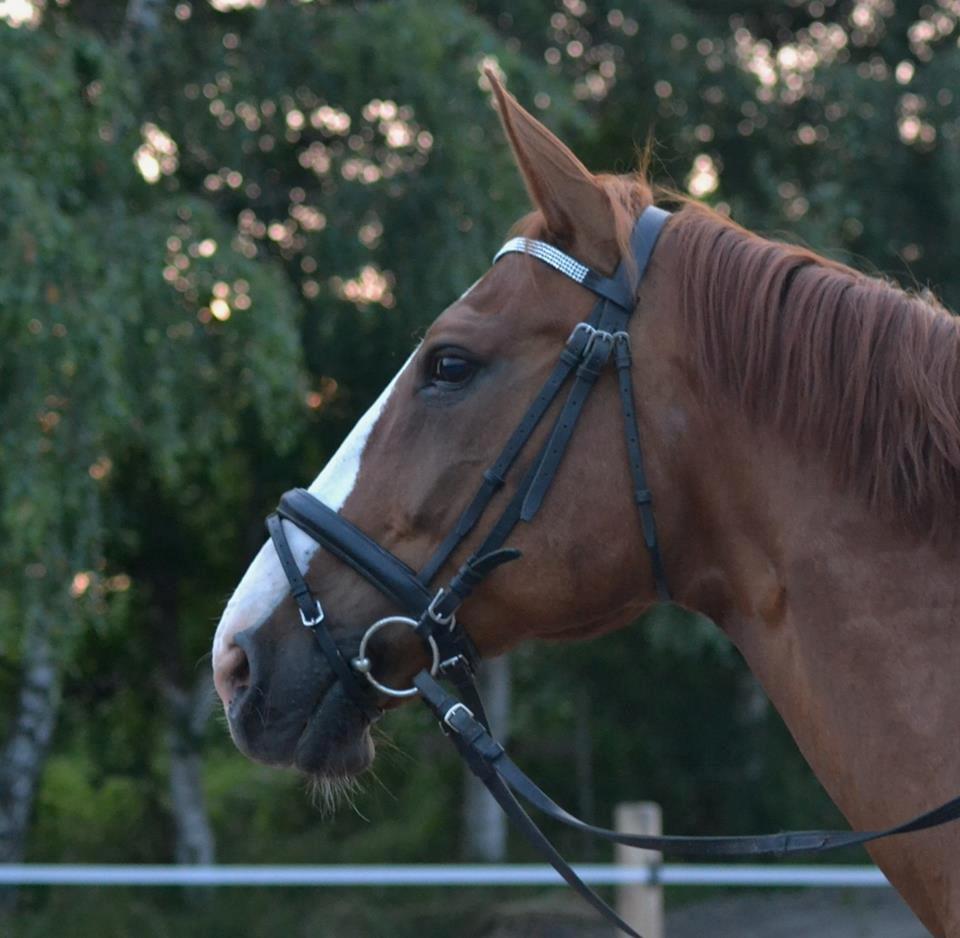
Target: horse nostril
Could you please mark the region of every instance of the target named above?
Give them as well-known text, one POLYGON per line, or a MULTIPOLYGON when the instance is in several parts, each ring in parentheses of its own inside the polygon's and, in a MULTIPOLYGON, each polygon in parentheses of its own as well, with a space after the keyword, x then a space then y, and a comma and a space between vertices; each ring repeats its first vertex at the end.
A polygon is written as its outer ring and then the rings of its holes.
POLYGON ((216 690, 224 706, 229 707, 235 697, 248 688, 250 680, 250 666, 248 658, 244 650, 233 643, 214 665, 214 682, 216 690))

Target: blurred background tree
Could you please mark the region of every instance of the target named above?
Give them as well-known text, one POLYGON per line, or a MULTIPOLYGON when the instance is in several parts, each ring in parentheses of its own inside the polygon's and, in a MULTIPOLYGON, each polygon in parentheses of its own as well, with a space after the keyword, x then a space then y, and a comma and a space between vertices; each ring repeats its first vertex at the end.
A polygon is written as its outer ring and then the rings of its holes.
MULTIPOLYGON (((3 526, 0 592, 0 859, 133 861, 210 860, 240 861, 445 860, 462 847, 460 770, 417 710, 392 715, 375 782, 332 822, 320 819, 296 777, 248 764, 232 750, 222 724, 208 720, 207 651, 218 610, 262 539, 261 519, 284 489, 311 477, 408 353, 419 332, 479 274, 526 202, 480 76, 485 63, 501 68, 512 91, 597 170, 631 171, 650 139, 655 179, 706 200, 755 230, 796 240, 960 303, 960 275, 952 220, 960 217, 957 3, 856 0, 593 2, 583 0, 331 2, 284 0, 5 0, 0 3, 0 191, 0 322, 5 340, 0 379, 0 516, 3 526)), ((673 613, 654 614, 635 628, 577 649, 528 648, 513 655, 513 751, 561 801, 604 823, 615 801, 641 796, 662 801, 668 828, 679 833, 832 824, 838 818, 733 649, 705 622, 673 613)), ((28 894, 20 921, 39 928, 64 909, 56 892, 28 894)), ((596 858, 596 847, 559 835, 571 857, 596 858)), ((174 915, 175 901, 153 896, 157 916, 174 915)), ((529 858, 522 843, 508 842, 511 857, 529 858)))

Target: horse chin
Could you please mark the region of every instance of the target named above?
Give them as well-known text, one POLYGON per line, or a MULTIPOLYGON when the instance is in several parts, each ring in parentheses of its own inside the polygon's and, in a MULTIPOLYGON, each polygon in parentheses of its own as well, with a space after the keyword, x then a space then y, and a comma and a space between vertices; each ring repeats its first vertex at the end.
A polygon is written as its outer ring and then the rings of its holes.
POLYGON ((306 724, 296 746, 293 759, 294 766, 316 780, 322 802, 331 801, 330 795, 342 781, 348 789, 349 782, 371 766, 374 756, 374 747, 370 731, 371 722, 347 696, 339 684, 335 684, 323 697, 306 724))

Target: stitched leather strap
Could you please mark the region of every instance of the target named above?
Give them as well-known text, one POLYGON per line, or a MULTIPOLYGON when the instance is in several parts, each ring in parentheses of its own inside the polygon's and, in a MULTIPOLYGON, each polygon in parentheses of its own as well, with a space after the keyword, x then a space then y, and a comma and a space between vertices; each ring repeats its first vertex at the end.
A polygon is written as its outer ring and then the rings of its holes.
POLYGON ((297 604, 304 622, 313 620, 322 621, 324 617, 322 607, 313 595, 299 569, 282 526, 281 518, 276 514, 271 514, 266 520, 266 525, 289 585, 291 593, 297 604))
POLYGON ((309 628, 345 692, 359 709, 371 720, 381 715, 368 684, 361 681, 346 661, 325 625, 323 610, 301 574, 284 531, 281 518, 275 513, 267 518, 267 527, 284 571, 291 585, 291 591, 300 611, 303 624, 309 628))

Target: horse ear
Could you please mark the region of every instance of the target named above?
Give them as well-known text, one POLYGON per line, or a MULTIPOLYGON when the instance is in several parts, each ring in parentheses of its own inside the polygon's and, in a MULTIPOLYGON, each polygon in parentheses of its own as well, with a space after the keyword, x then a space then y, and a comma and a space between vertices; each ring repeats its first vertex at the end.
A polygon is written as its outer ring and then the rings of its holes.
POLYGON ((494 92, 501 121, 527 189, 535 206, 543 215, 549 234, 583 261, 608 273, 615 267, 619 256, 614 218, 608 196, 599 182, 567 146, 519 104, 503 87, 493 70, 488 68, 485 72, 494 92))

